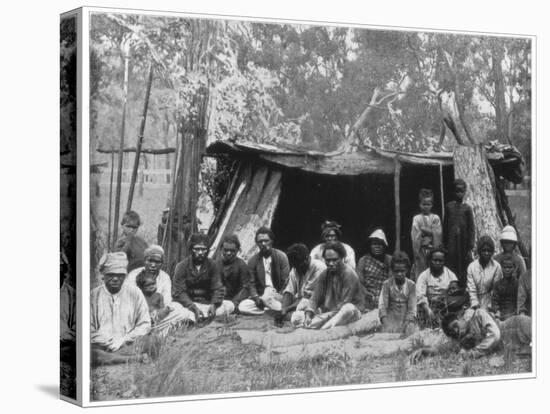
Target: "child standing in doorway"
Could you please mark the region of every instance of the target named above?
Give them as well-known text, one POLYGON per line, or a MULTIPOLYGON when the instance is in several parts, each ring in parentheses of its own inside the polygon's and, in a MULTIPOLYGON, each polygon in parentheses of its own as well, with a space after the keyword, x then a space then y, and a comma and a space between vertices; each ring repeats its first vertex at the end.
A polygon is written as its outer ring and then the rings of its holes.
POLYGON ((414 256, 414 270, 413 274, 415 279, 428 267, 427 258, 428 253, 435 247, 440 245, 442 240, 442 224, 439 216, 431 212, 433 205, 433 192, 429 189, 421 189, 419 193, 419 205, 421 213, 414 216, 411 230, 411 234, 414 256))
POLYGON ((461 178, 454 181, 455 200, 447 203, 444 221, 444 243, 448 252, 448 266, 456 275, 461 287, 466 287, 466 274, 468 266, 472 261, 472 253, 475 243, 475 231, 472 207, 463 201, 467 190, 467 185, 461 178))

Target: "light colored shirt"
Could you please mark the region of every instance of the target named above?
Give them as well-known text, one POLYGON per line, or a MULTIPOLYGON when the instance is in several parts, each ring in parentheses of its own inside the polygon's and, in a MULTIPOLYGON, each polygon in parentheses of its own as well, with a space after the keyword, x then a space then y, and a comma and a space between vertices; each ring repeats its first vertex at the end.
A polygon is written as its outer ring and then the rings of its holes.
MULTIPOLYGON (((161 294, 163 298, 165 306, 166 305, 170 304, 172 301, 172 283, 169 275, 165 271, 160 270, 158 275, 156 279, 157 292, 161 294)), ((136 281, 137 277, 144 269, 144 266, 139 268, 135 269, 129 273, 124 283, 137 287, 136 281)))
POLYGON ((124 338, 126 343, 132 342, 138 338, 147 334, 150 330, 151 324, 148 306, 146 301, 141 291, 133 285, 123 283, 121 290, 116 294, 112 294, 102 285, 92 290, 91 295, 91 340, 92 344, 107 345, 112 339, 124 338))
POLYGON ((442 234, 442 226, 441 221, 438 215, 429 213, 429 215, 419 214, 414 216, 411 231, 411 237, 415 254, 420 248, 422 244, 422 234, 426 232, 426 231, 431 232, 431 236, 425 236, 431 238, 431 245, 435 247, 441 244, 442 234))
POLYGON ((380 318, 388 317, 401 323, 408 322, 414 322, 416 317, 416 294, 415 283, 411 280, 406 278, 404 283, 399 287, 392 276, 383 283, 379 298, 378 308, 380 318))
POLYGON ((492 293, 495 282, 502 278, 502 271, 499 263, 492 259, 489 262, 485 268, 482 267, 478 258, 468 266, 467 273, 467 288, 470 298, 470 303, 472 307, 477 306, 486 310, 490 308, 492 304, 492 293))
POLYGON ((501 331, 497 323, 486 310, 482 309, 473 310, 469 309, 464 312, 463 318, 468 322, 466 335, 472 335, 480 340, 473 349, 481 354, 486 354, 496 347, 499 343, 501 336, 501 331))
MULTIPOLYGON (((340 242, 344 247, 346 252, 346 256, 343 261, 343 262, 349 266, 354 270, 356 269, 355 253, 352 247, 344 243, 340 242)), ((319 260, 324 263, 324 259, 322 255, 323 251, 324 243, 323 243, 314 247, 310 253, 310 257, 313 259, 319 260)))
POLYGON ((65 281, 60 290, 60 340, 75 341, 76 339, 76 290, 65 281))
POLYGON ((457 277, 451 270, 446 267, 444 267, 442 274, 437 277, 434 276, 429 268, 420 274, 416 282, 416 290, 417 304, 419 305, 425 303, 430 304, 434 299, 436 300, 445 296, 447 292, 449 285, 452 281, 457 281, 457 277))
POLYGON ((271 267, 272 261, 272 256, 262 258, 263 262, 265 274, 265 286, 268 287, 273 287, 273 284, 271 276, 272 266, 271 267))
POLYGON ((289 279, 284 291, 293 295, 295 299, 310 298, 312 293, 315 288, 318 276, 326 269, 326 265, 321 260, 311 259, 309 267, 303 276, 298 275, 295 268, 292 268, 289 274, 289 279))

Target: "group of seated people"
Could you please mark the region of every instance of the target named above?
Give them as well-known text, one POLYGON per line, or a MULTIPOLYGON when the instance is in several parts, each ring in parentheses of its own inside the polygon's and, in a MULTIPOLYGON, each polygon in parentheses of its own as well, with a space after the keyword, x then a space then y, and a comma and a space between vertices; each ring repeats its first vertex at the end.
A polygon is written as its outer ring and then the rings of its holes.
MULTIPOLYGON (((258 251, 246 262, 239 257, 240 241, 236 235, 227 235, 222 239, 219 259, 209 258, 209 239, 202 233, 191 234, 188 244, 190 255, 177 264, 172 278, 163 270, 164 252, 161 246, 153 245, 142 250, 143 266, 131 268, 129 257, 140 256, 132 250, 107 253, 99 264, 104 283, 91 292, 91 319, 92 359, 95 364, 106 364, 146 358, 146 352, 135 351, 136 338, 142 347, 149 342, 148 338, 165 336, 173 326, 183 323, 201 324, 233 313, 252 316, 270 313, 279 327, 287 320, 295 327, 311 329, 328 329, 358 321, 363 313, 377 308, 382 331, 399 333, 405 337, 420 328, 442 328, 447 335, 459 339, 470 338, 460 343, 470 348, 470 355, 479 356, 491 351, 506 338, 512 338, 515 344, 530 346, 530 274, 526 270, 518 277, 518 254, 508 249, 494 258, 495 244, 489 236, 481 236, 477 243, 478 258, 467 266, 467 284, 462 287, 456 275, 446 266, 447 251, 442 247, 434 247, 426 252, 427 267, 414 282, 408 255, 400 251, 387 255, 388 243, 383 229, 376 229, 368 236, 368 253, 355 262, 353 249, 340 241, 341 231, 337 223, 327 220, 322 227, 323 243, 310 250, 302 243, 293 244, 284 252, 273 247, 276 238, 270 228, 260 227, 254 236, 258 251)), ((132 239, 139 224, 139 216, 123 217, 123 227, 129 223, 133 226, 123 235, 132 239)), ((513 227, 504 227, 501 239, 503 247, 515 234, 513 227)))

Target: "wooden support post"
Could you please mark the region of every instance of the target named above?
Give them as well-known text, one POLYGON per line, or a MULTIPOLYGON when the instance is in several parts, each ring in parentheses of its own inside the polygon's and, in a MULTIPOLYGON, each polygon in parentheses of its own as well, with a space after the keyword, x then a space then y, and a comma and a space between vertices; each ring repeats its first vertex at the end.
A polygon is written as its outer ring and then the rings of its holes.
POLYGON ((111 171, 110 175, 109 196, 109 201, 108 222, 108 226, 107 245, 108 251, 111 251, 112 244, 111 241, 111 237, 112 215, 112 193, 113 189, 114 167, 114 152, 112 152, 111 155, 111 171))
POLYGON ((122 114, 121 131, 119 153, 117 177, 117 186, 115 200, 115 207, 113 227, 113 241, 116 242, 118 235, 121 191, 122 172, 123 164, 123 156, 125 132, 126 109, 127 105, 128 89, 129 61, 129 50, 128 46, 124 52, 124 70, 123 93, 123 103, 122 114))
POLYGON ((394 179, 394 189, 395 211, 395 251, 399 251, 401 248, 400 244, 401 230, 401 225, 400 202, 400 181, 401 163, 398 156, 395 158, 394 179))
POLYGON ((444 220, 445 212, 445 205, 444 188, 443 169, 443 165, 439 163, 439 170, 440 186, 441 206, 441 218, 442 222, 444 220))
POLYGON ((144 132, 146 123, 148 108, 149 100, 150 96, 153 77, 154 68, 152 63, 150 63, 148 80, 146 90, 143 109, 141 118, 139 134, 136 148, 136 152, 134 162, 129 189, 127 205, 126 211, 131 210, 135 186, 140 159, 141 152, 144 136, 144 132))

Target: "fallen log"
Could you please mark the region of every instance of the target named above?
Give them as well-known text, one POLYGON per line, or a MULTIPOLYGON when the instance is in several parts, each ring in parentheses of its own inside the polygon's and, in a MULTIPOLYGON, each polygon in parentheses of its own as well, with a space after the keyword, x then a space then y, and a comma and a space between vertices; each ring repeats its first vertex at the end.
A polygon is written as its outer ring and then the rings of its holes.
POLYGON ((357 321, 344 326, 339 326, 326 330, 316 330, 299 328, 290 333, 264 332, 241 330, 236 331, 240 338, 243 344, 254 344, 262 346, 268 349, 272 348, 285 347, 331 341, 347 338, 351 336, 364 334, 375 330, 380 324, 377 308, 365 314, 357 321))
POLYGON ((447 337, 439 330, 423 330, 415 333, 407 338, 400 339, 400 334, 377 333, 367 337, 361 338, 354 336, 344 339, 332 340, 314 343, 279 347, 268 349, 259 355, 260 362, 268 364, 290 362, 295 362, 307 359, 324 358, 328 355, 338 355, 355 360, 359 360, 369 357, 388 357, 401 353, 409 353, 418 348, 426 346, 439 347, 448 341, 447 337))

